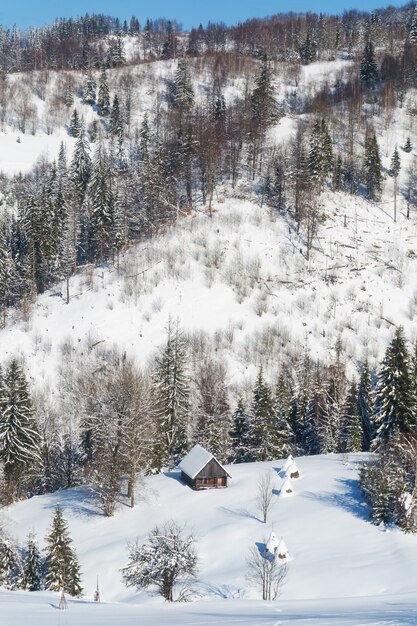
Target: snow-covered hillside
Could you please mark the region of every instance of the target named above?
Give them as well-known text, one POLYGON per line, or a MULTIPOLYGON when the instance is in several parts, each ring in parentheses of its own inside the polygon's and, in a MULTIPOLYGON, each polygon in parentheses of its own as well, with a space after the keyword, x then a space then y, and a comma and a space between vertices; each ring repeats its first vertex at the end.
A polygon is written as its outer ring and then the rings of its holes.
POLYGON ((59 618, 67 624, 111 623, 112 618, 125 626, 139 619, 146 624, 191 624, 198 623, 271 624, 301 623, 322 624, 411 624, 415 610, 409 606, 416 600, 415 581, 417 574, 417 538, 394 529, 382 530, 368 522, 368 510, 361 498, 357 481, 358 455, 331 455, 296 459, 302 476, 294 482, 295 495, 283 499, 278 493, 282 483, 281 462, 236 465, 227 467, 233 479, 228 489, 195 492, 180 482, 178 473, 146 478, 138 490, 138 503, 134 510, 120 505, 114 518, 105 518, 94 508, 85 489, 72 489, 30 499, 3 510, 2 520, 11 534, 23 542, 29 530, 34 530, 42 544, 56 503, 62 504, 82 567, 85 600, 71 602, 69 611, 62 618, 56 609, 58 598, 53 594, 1 593, 0 623, 10 626, 18 625, 25 609, 35 616, 34 626, 54 624, 59 618), (127 543, 137 540, 142 541, 153 526, 171 518, 184 525, 196 535, 200 562, 198 588, 203 598, 190 605, 163 606, 162 600, 123 587, 120 570, 127 562, 127 543), (251 545, 262 544, 272 531, 284 538, 291 557, 287 581, 280 599, 273 603, 256 600, 257 594, 245 578, 247 556, 251 545), (273 472, 275 484, 274 503, 266 526, 260 520, 256 504, 257 480, 267 470, 273 472), (99 606, 90 603, 98 574, 102 600, 107 603, 99 606))
POLYGON ((213 218, 201 211, 181 219, 163 235, 129 250, 120 260, 120 268, 91 268, 71 280, 69 305, 65 303, 59 288, 40 296, 25 320, 16 312, 15 321, 0 332, 3 359, 16 355, 24 357, 36 387, 54 389, 56 377, 63 363, 75 364, 97 344, 109 348, 116 345, 143 366, 163 342, 169 317, 178 318, 182 328, 194 338, 195 349, 207 355, 213 352, 227 360, 231 385, 253 380, 256 368, 262 364, 269 375, 275 375, 280 364, 308 348, 315 359, 328 359, 339 335, 353 375, 359 362, 368 359, 371 367, 376 367, 392 335, 393 324, 403 324, 410 340, 416 340, 415 317, 417 298, 415 285, 417 224, 400 213, 396 225, 383 207, 341 193, 326 195, 327 214, 308 262, 302 237, 289 228, 287 221, 265 205, 226 197, 216 202, 213 218))

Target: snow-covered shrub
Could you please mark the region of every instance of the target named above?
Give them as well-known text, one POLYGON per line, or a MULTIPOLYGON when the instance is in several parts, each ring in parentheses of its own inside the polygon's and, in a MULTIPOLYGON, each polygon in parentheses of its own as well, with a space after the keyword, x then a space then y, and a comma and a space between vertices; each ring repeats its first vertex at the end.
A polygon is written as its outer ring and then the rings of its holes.
POLYGON ((151 532, 145 543, 141 545, 137 543, 129 546, 129 563, 122 571, 126 586, 141 589, 152 588, 157 595, 161 595, 168 601, 174 601, 174 590, 181 585, 183 591, 177 599, 185 599, 187 591, 191 592, 191 586, 193 578, 197 572, 198 560, 195 550, 195 540, 193 536, 184 534, 184 529, 172 520, 160 527, 156 526, 151 532))

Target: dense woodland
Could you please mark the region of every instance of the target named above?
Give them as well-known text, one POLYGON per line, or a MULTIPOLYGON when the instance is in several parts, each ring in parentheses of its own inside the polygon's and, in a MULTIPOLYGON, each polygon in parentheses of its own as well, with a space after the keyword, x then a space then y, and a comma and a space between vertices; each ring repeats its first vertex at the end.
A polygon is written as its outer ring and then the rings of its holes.
MULTIPOLYGON (((142 25, 133 17, 129 23, 102 16, 57 21, 50 27, 19 32, 0 29, 0 124, 14 124, 21 133, 36 133, 37 117, 15 76, 24 72, 36 93, 42 94, 53 73, 59 83, 54 103, 66 120, 68 134, 77 139, 73 154, 69 158, 63 146, 54 162, 43 160, 28 174, 2 179, 2 204, 0 223, 0 321, 5 325, 13 310, 27 314, 36 295, 59 284, 65 286, 62 297, 70 301, 70 277, 92 264, 119 266, 119 254, 133 244, 155 237, 169 226, 203 205, 209 215, 218 185, 227 184, 232 192, 243 179, 247 184, 249 196, 284 217, 290 230, 299 233, 305 244, 307 259, 322 219, 320 197, 325 190, 340 190, 375 201, 380 197, 387 175, 395 180, 395 192, 405 196, 410 211, 416 206, 417 168, 409 169, 406 188, 396 189, 402 153, 412 151, 412 138, 394 150, 388 173, 383 169, 374 127, 377 118, 389 126, 394 107, 407 107, 412 116, 417 112, 417 14, 413 6, 383 9, 369 14, 351 11, 340 17, 306 14, 277 15, 264 20, 255 19, 228 29, 224 24, 209 24, 185 34, 175 21, 160 20, 142 25), (137 122, 132 101, 132 66, 172 58, 173 71, 161 94, 155 92, 154 113, 137 122), (317 94, 298 93, 296 87, 302 64, 347 57, 354 61, 334 90, 325 87, 317 94), (269 128, 286 113, 297 115, 297 132, 285 148, 272 149, 265 139, 269 128), (246 84, 243 95, 227 106, 224 87, 230 75, 239 76, 246 84), (284 99, 277 99, 274 80, 282 72, 294 82, 294 89, 284 99), (193 74, 204 71, 210 78, 204 105, 196 97, 193 74), (79 102, 97 112, 94 121, 87 124, 79 112, 79 102), (135 55, 127 60, 126 47, 133 39, 139 42, 135 55), (121 71, 121 80, 113 80, 115 70, 121 71)), ((379 368, 371 372, 366 363, 358 363, 356 378, 348 378, 341 342, 335 343, 326 363, 314 362, 307 350, 280 366, 280 372, 274 381, 266 378, 260 366, 252 389, 229 389, 227 363, 204 351, 204 343, 185 333, 176 320, 169 320, 165 341, 147 369, 140 370, 127 355, 101 346, 74 361, 63 343, 63 369, 59 372, 59 400, 30 392, 29 375, 17 358, 5 363, 0 377, 0 459, 2 468, 0 495, 3 505, 30 495, 89 483, 104 514, 112 515, 121 497, 132 505, 139 475, 173 467, 194 442, 206 446, 221 462, 240 463, 298 455, 371 451, 378 452, 362 472, 362 485, 376 523, 396 523, 411 531, 414 525, 416 471, 417 347, 408 345, 401 327, 397 328, 379 368)))

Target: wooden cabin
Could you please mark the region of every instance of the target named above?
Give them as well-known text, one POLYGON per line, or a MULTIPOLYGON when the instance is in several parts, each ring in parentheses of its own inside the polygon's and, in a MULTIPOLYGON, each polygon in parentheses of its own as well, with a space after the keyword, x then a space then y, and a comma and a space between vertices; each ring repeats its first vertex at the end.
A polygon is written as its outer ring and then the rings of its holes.
POLYGON ((181 479, 192 488, 196 490, 227 487, 227 480, 231 477, 215 457, 201 446, 197 444, 189 452, 180 463, 178 467, 181 471, 181 479))

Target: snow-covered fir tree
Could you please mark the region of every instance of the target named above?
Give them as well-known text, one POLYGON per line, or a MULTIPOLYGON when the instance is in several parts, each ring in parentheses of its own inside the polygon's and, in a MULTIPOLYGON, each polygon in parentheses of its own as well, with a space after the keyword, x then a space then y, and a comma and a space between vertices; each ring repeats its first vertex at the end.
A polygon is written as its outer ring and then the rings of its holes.
POLYGON ((303 64, 307 65, 315 61, 317 57, 317 45, 310 31, 308 30, 304 41, 299 50, 300 57, 303 64))
POLYGON ((226 383, 226 369, 222 363, 218 363, 212 360, 207 360, 198 367, 196 378, 197 388, 196 426, 193 437, 195 441, 211 452, 221 463, 226 463, 230 456, 230 443, 229 438, 230 422, 226 383))
POLYGON ((259 73, 255 80, 255 86, 251 95, 251 103, 253 115, 255 119, 260 125, 262 127, 264 127, 271 122, 276 114, 276 103, 273 94, 272 78, 267 57, 264 55, 259 73))
POLYGON ((253 391, 253 398, 250 416, 250 438, 251 452, 253 460, 262 461, 272 460, 280 457, 278 453, 281 449, 282 443, 282 430, 275 411, 273 395, 263 376, 262 367, 258 373, 253 391))
POLYGON ((235 410, 232 416, 232 424, 230 433, 231 447, 231 454, 230 461, 234 463, 244 463, 252 460, 252 452, 250 444, 250 419, 245 410, 244 404, 242 399, 239 399, 235 410))
POLYGON ((391 342, 386 351, 378 377, 376 393, 376 412, 375 419, 377 427, 376 445, 387 444, 397 433, 408 434, 416 431, 416 420, 415 407, 416 403, 415 386, 412 376, 410 358, 407 347, 403 327, 398 327, 391 342))
POLYGON ((365 362, 362 369, 358 389, 357 405, 362 424, 362 430, 363 436, 362 449, 366 451, 370 449, 371 443, 374 436, 374 426, 373 421, 374 405, 374 401, 372 389, 372 378, 367 363, 365 362))
POLYGON ((78 199, 80 204, 83 203, 90 178, 92 170, 92 163, 90 155, 90 148, 86 136, 84 123, 83 119, 81 122, 78 139, 75 145, 72 159, 70 167, 70 175, 76 187, 78 199))
POLYGON ((311 135, 308 159, 308 166, 311 178, 315 181, 319 192, 322 190, 322 186, 330 171, 333 161, 333 154, 332 143, 325 119, 315 121, 311 135))
POLYGON ((156 361, 153 379, 153 392, 155 403, 155 418, 157 426, 154 448, 155 450, 154 469, 158 471, 165 466, 174 467, 184 454, 188 448, 186 421, 189 408, 189 383, 186 373, 186 342, 177 322, 175 323, 170 319, 168 323, 166 344, 160 351, 156 361))
POLYGON ((364 180, 369 198, 374 199, 378 198, 382 190, 382 184, 383 180, 382 173, 382 168, 378 144, 375 132, 371 131, 367 133, 365 141, 365 154, 363 168, 364 166, 364 180))
POLYGON ((100 75, 98 92, 97 97, 97 108, 99 115, 104 116, 108 115, 110 110, 110 96, 109 89, 106 72, 105 68, 103 67, 100 75))
POLYGON ((74 109, 71 117, 68 129, 69 133, 72 137, 77 137, 79 136, 80 126, 80 120, 79 115, 77 109, 74 109))
POLYGON ((29 591, 38 591, 42 588, 43 568, 43 560, 34 535, 31 532, 28 537, 26 549, 24 554, 21 578, 19 582, 19 588, 29 591))
POLYGON ((111 180, 109 176, 109 169, 105 152, 102 145, 99 143, 96 153, 91 173, 91 177, 89 189, 92 209, 91 220, 91 224, 97 248, 99 252, 98 256, 102 261, 108 256, 111 243, 111 237, 114 221, 114 199, 111 187, 111 180))
POLYGON ((184 57, 178 61, 178 64, 174 79, 173 92, 173 98, 175 106, 182 111, 187 111, 192 108, 194 101, 194 90, 191 79, 188 63, 186 59, 184 57))
POLYGON ((410 137, 407 137, 406 141, 403 148, 406 153, 410 153, 411 152, 413 147, 412 144, 410 137))
POLYGON ((409 38, 411 43, 413 44, 417 44, 417 7, 414 7, 414 10, 412 16, 409 33, 409 38))
POLYGON ((372 41, 368 40, 365 46, 361 63, 360 70, 360 80, 367 88, 371 89, 375 86, 379 79, 379 74, 377 64, 375 58, 374 51, 374 47, 372 41))
POLYGON ((282 372, 279 377, 275 392, 274 405, 277 422, 276 428, 277 446, 276 454, 278 459, 287 457, 294 452, 294 434, 291 426, 293 415, 293 403, 292 390, 289 382, 289 378, 282 372))
POLYGON ((110 116, 110 132, 113 137, 118 138, 123 136, 123 127, 121 113, 120 108, 119 99, 117 94, 115 94, 113 99, 111 111, 110 116))
POLYGON ((83 94, 84 92, 84 103, 92 105, 96 102, 96 92, 97 86, 91 68, 89 68, 87 74, 84 85, 83 94))
POLYGON ((20 554, 17 546, 14 540, 5 533, 3 529, 0 529, 0 587, 3 587, 7 589, 14 589, 19 586, 19 581, 21 574, 21 570, 22 566, 20 554))
POLYGON ((46 570, 45 579, 45 588, 54 591, 60 591, 62 590, 72 596, 78 596, 82 594, 82 590, 79 567, 76 555, 72 545, 72 540, 69 535, 68 525, 63 515, 62 508, 58 505, 55 510, 52 521, 50 531, 45 539, 46 544, 45 551, 45 566, 46 570))
POLYGON ((7 485, 8 497, 12 500, 24 494, 25 484, 29 479, 31 473, 40 462, 40 438, 33 415, 33 410, 27 382, 21 365, 14 358, 6 371, 4 378, 0 378, 0 457, 4 467, 5 480, 7 485))

